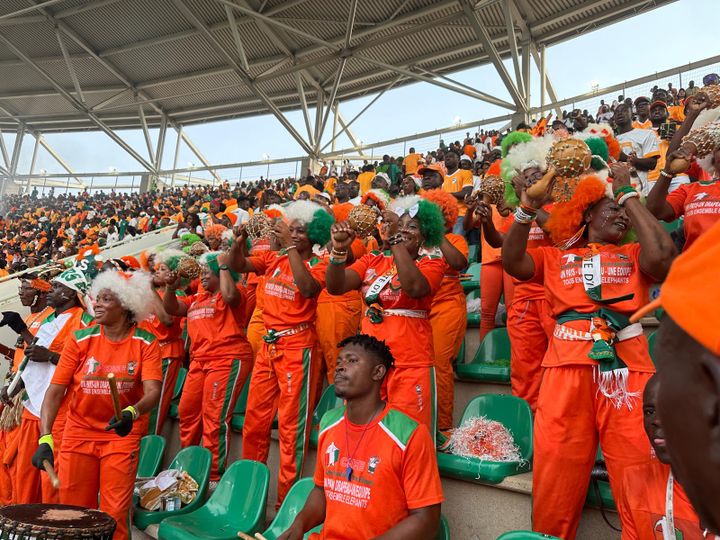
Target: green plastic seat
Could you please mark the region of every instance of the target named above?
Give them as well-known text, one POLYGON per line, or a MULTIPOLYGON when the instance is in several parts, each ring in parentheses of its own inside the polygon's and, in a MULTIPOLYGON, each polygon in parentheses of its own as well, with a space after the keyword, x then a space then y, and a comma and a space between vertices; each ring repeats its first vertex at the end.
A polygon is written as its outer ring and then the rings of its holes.
POLYGON ((467 328, 479 328, 480 324, 480 313, 468 313, 467 316, 467 328))
POLYGON ((530 471, 533 452, 532 440, 533 436, 533 421, 531 409, 525 400, 511 395, 483 394, 470 401, 464 411, 460 423, 465 422, 468 418, 484 416, 488 419, 500 422, 510 431, 520 451, 523 461, 501 462, 484 461, 476 458, 459 456, 441 452, 437 453, 438 464, 441 475, 470 482, 496 484, 502 482, 506 477, 530 471))
POLYGON ((465 355, 466 349, 465 344, 465 340, 463 339, 462 343, 461 341, 461 346, 456 357, 455 361, 455 365, 463 364, 465 361, 465 355))
POLYGON ((177 420, 178 416, 178 409, 180 397, 187 375, 188 371, 185 367, 181 367, 178 373, 178 377, 174 389, 169 412, 168 411, 168 416, 177 420))
POLYGON ((668 234, 671 234, 677 230, 683 227, 684 222, 682 217, 678 219, 671 222, 660 221, 660 224, 664 227, 668 234))
POLYGON ((163 458, 166 445, 166 441, 162 436, 156 435, 148 435, 141 438, 137 472, 135 477, 142 478, 155 477, 159 471, 163 458))
POLYGON ((164 540, 190 540, 201 538, 212 540, 236 540, 238 530, 250 536, 264 528, 269 482, 269 471, 264 464, 249 460, 237 460, 227 469, 215 490, 206 504, 189 513, 164 519, 160 524, 158 538, 164 540))
POLYGON ((190 446, 179 451, 168 468, 186 471, 198 484, 199 488, 195 500, 178 510, 172 511, 148 511, 135 504, 133 515, 133 522, 137 528, 144 530, 149 525, 159 523, 167 517, 190 513, 203 505, 206 497, 209 481, 211 462, 211 454, 209 450, 198 446, 190 446))
POLYGON ((469 247, 469 255, 468 260, 470 264, 474 263, 478 261, 478 257, 480 250, 480 245, 478 244, 470 244, 469 247))
MULTIPOLYGON (((242 433, 247 407, 247 402, 249 393, 249 389, 251 377, 248 376, 236 403, 231 420, 231 429, 239 433, 242 433)), ((277 429, 278 425, 277 415, 273 421, 272 429, 277 429)))
POLYGON ((486 335, 471 362, 467 363, 458 363, 456 367, 456 373, 459 379, 467 381, 502 383, 510 383, 510 342, 506 328, 495 328, 486 335))
POLYGON ((309 444, 311 448, 317 448, 319 433, 319 427, 322 416, 328 411, 343 405, 344 401, 342 398, 338 398, 335 394, 334 385, 330 384, 324 391, 314 411, 312 419, 312 424, 309 444))
POLYGON ((552 536, 530 531, 512 531, 503 534, 496 539, 499 540, 530 540, 541 539, 560 540, 559 538, 552 536))
POLYGON ((451 540, 449 523, 444 515, 441 515, 440 522, 440 526, 436 540, 451 540))
MULTIPOLYGON (((588 489, 585 504, 592 507, 597 508, 601 507, 616 510, 616 506, 609 482, 600 480, 600 481, 595 482, 591 479, 588 489), (594 484, 597 484, 598 489, 596 491, 594 484)), ((598 446, 595 461, 604 461, 604 457, 600 446, 598 446)))
POLYGON ((479 290, 480 286, 480 277, 481 267, 480 263, 471 263, 467 270, 461 277, 461 282, 463 289, 466 294, 472 291, 479 290))
POLYGON ((299 480, 293 485, 284 500, 274 519, 270 525, 262 534, 267 540, 275 540, 290 527, 298 513, 302 510, 307 499, 315 484, 312 477, 306 477, 299 480))
POLYGON ((650 356, 653 361, 654 364, 655 362, 655 355, 654 351, 657 331, 654 331, 647 337, 648 341, 649 350, 650 356))

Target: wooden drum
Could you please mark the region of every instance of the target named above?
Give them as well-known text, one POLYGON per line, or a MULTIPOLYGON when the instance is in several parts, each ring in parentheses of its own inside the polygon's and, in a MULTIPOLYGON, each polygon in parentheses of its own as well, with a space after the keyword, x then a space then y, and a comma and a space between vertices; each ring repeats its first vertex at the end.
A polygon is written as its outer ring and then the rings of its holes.
POLYGON ((0 508, 0 540, 52 540, 56 539, 111 540, 116 527, 116 521, 110 516, 102 511, 73 506, 56 504, 26 504, 8 506, 0 508))

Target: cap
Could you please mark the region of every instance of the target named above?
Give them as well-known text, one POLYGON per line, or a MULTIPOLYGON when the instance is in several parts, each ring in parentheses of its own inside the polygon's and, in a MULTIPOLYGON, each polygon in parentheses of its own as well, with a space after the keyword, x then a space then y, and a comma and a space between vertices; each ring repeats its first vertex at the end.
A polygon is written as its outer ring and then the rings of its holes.
POLYGON ((716 331, 720 324, 720 312, 717 308, 720 303, 720 282, 717 278, 717 266, 720 259, 720 221, 694 242, 692 246, 675 260, 660 292, 660 297, 631 316, 631 321, 636 321, 646 314, 662 306, 669 316, 691 337, 715 355, 720 355, 720 332, 716 331))
POLYGON ((467 161, 471 162, 473 161, 471 157, 470 157, 465 154, 464 154, 460 157, 460 161, 467 161))
POLYGON ((650 103, 650 99, 648 97, 644 96, 639 96, 634 100, 634 104, 636 105, 639 103, 644 101, 650 103))
POLYGON ((418 174, 424 175, 426 171, 432 171, 437 172, 442 176, 443 176, 445 171, 443 170, 442 166, 438 163, 430 163, 432 164, 427 164, 418 170, 418 174))
POLYGON ((654 108, 658 106, 659 106, 663 107, 667 109, 667 104, 664 102, 660 100, 654 100, 650 105, 650 109, 654 108))

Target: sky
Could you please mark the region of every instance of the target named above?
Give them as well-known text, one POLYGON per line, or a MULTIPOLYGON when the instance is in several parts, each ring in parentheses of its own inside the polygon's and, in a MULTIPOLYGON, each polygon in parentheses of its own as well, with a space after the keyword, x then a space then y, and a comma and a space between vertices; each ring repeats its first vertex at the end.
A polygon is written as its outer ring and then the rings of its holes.
MULTIPOLYGON (((720 44, 716 27, 720 9, 720 0, 680 0, 668 5, 548 48, 546 52, 547 71, 560 99, 590 91, 594 82, 602 87, 720 54, 720 44)), ((504 114, 506 110, 427 83, 416 83, 386 92, 350 129, 365 144, 504 114)), ((186 132, 211 163, 218 164, 281 158, 303 155, 301 148, 272 115, 187 126, 186 132)), ((72 134, 47 134, 46 139, 76 172, 140 171, 142 167, 102 132, 72 134)), ((509 95, 492 66, 482 66, 450 75, 455 80, 509 101, 509 95)), ((374 96, 365 97, 340 103, 341 113, 346 120, 353 118, 374 96)), ((144 157, 148 154, 141 131, 124 131, 119 134, 144 157)), ((48 154, 40 151, 35 171, 65 172, 48 154)), ((29 172, 33 141, 26 138, 19 167, 20 174, 29 172)), ((176 137, 168 131, 163 168, 171 169, 176 137)), ((198 166, 200 161, 183 145, 177 167, 198 166)), ((294 175, 295 164, 271 166, 271 176, 294 175)), ((301 111, 285 113, 289 120, 301 133, 305 132, 301 111)), ((533 69, 532 92, 534 105, 539 105, 539 74, 533 69)), ((244 171, 245 177, 267 173, 264 167, 244 171)), ((343 136, 338 139, 338 148, 350 146, 348 139, 343 136)), ((332 120, 329 120, 324 141, 330 141, 332 120)), ((5 134, 7 144, 12 146, 13 134, 5 134)), ((151 135, 156 142, 157 133, 154 129, 151 135)), ((695 83, 701 85, 701 74, 695 83)))

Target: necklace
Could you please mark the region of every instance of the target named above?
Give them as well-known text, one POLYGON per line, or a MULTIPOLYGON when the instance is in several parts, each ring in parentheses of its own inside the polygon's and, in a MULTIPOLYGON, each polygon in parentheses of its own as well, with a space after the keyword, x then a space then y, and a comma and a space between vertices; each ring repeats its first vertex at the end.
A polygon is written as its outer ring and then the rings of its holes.
MULTIPOLYGON (((350 482, 354 471, 352 465, 354 456, 356 453, 366 433, 376 417, 385 409, 385 403, 383 402, 380 407, 373 415, 369 422, 365 425, 355 449, 352 454, 348 454, 348 463, 345 472, 345 476, 348 482, 350 482)), ((347 451, 349 452, 349 440, 347 423, 348 421, 346 417, 345 434, 347 451)))

